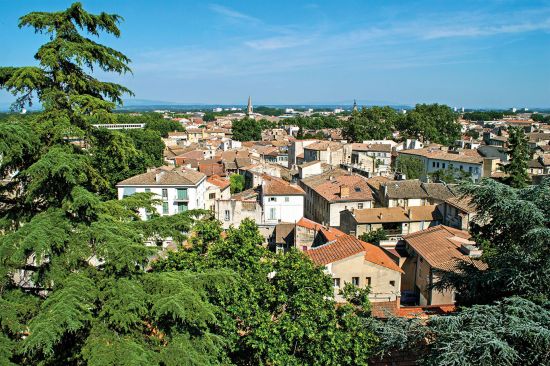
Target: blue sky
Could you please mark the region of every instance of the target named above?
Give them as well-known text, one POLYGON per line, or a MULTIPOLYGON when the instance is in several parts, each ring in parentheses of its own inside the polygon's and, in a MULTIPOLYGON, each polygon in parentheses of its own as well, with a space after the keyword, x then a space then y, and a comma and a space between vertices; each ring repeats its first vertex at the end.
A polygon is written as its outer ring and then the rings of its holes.
MULTIPOLYGON (((132 59, 133 74, 121 77, 106 75, 100 77, 120 82, 131 88, 139 99, 189 103, 245 103, 249 94, 257 104, 342 103, 356 99, 375 103, 412 104, 419 102, 437 102, 459 107, 550 107, 550 1, 515 1, 511 0, 455 1, 254 1, 95 0, 82 2, 91 12, 105 11, 122 15, 126 20, 121 24, 122 38, 102 37, 100 41, 120 50, 132 59)), ((50 11, 65 9, 71 1, 0 0, 0 42, 2 46, 1 66, 34 64, 33 54, 47 38, 30 30, 17 28, 17 17, 31 11, 50 11)), ((13 100, 6 92, 0 92, 0 104, 13 100)))

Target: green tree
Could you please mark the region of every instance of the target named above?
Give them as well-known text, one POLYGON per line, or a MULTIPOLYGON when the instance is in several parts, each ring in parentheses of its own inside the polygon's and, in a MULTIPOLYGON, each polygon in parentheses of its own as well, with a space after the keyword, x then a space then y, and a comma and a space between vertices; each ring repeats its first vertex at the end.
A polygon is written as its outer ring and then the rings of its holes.
POLYGON ((211 122, 216 120, 216 117, 214 113, 212 112, 206 112, 202 118, 203 121, 206 122, 211 122))
POLYGON ((403 117, 399 113, 389 106, 383 107, 375 106, 367 109, 363 108, 360 112, 354 112, 348 122, 344 124, 342 130, 344 138, 351 141, 360 142, 366 140, 376 140, 391 139, 395 126, 399 124, 399 120, 403 117))
POLYGON ((245 177, 239 174, 232 174, 230 177, 230 192, 233 193, 238 193, 244 190, 245 184, 245 177))
POLYGON ((527 138, 523 129, 518 127, 510 127, 509 132, 508 145, 508 149, 507 153, 510 157, 508 164, 502 166, 503 171, 510 176, 505 181, 514 188, 524 188, 530 181, 528 173, 528 162, 531 156, 527 138))
POLYGON ((145 128, 152 130, 158 131, 162 137, 168 137, 169 132, 179 131, 182 132, 186 130, 179 122, 165 119, 161 116, 157 114, 158 116, 157 118, 149 120, 146 124, 145 128))
POLYGON ((406 136, 436 143, 447 145, 453 144, 455 140, 459 139, 461 128, 458 122, 458 114, 452 111, 451 108, 445 105, 433 104, 417 104, 414 109, 408 112, 405 118, 398 120, 397 129, 406 136))
POLYGON ((359 238, 360 240, 377 245, 379 245, 381 240, 387 240, 388 238, 386 233, 384 229, 380 228, 380 229, 373 230, 369 232, 366 232, 360 235, 359 238))
POLYGON ((160 202, 147 193, 139 193, 120 200, 103 201, 99 193, 112 188, 103 176, 110 163, 102 159, 106 153, 119 153, 123 156, 107 156, 130 163, 139 155, 131 139, 122 133, 110 133, 92 128, 89 121, 99 119, 112 120, 111 109, 128 90, 116 84, 99 81, 86 72, 93 68, 105 71, 126 72, 128 59, 117 51, 90 40, 80 32, 97 36, 100 32, 119 36, 119 16, 103 13, 96 15, 86 12, 78 2, 64 11, 31 13, 21 18, 20 26, 29 26, 50 36, 50 41, 40 48, 36 56, 38 67, 0 68, 0 86, 19 96, 15 107, 21 107, 36 95, 45 110, 30 117, 0 123, 0 174, 9 183, 0 185, 0 363, 28 365, 124 365, 227 364, 223 339, 214 335, 219 321, 215 314, 216 308, 207 301, 208 294, 219 288, 229 291, 236 285, 232 271, 225 270, 207 270, 200 272, 146 272, 152 257, 160 248, 148 244, 161 238, 172 237, 176 245, 181 245, 197 218, 207 212, 189 212, 172 216, 156 216, 145 222, 138 220, 140 208, 152 213, 160 202), (69 142, 75 137, 82 137, 85 150, 69 142))
POLYGON ((158 131, 146 129, 143 130, 139 129, 126 130, 127 134, 132 140, 136 149, 143 155, 144 165, 147 167, 161 166, 164 162, 164 158, 163 154, 165 146, 158 131))
POLYGON ((420 319, 393 318, 379 325, 378 335, 381 340, 379 347, 382 355, 398 351, 419 356, 421 365, 475 366, 512 365, 547 365, 550 361, 550 311, 527 300, 515 296, 490 305, 479 305, 464 309, 453 315, 432 317, 427 321, 420 319))
POLYGON ((546 284, 550 282, 550 258, 548 254, 548 240, 550 236, 550 179, 546 179, 539 185, 518 189, 487 179, 478 184, 470 183, 462 187, 463 193, 472 197, 472 203, 476 209, 476 215, 471 225, 473 237, 483 250, 481 260, 489 268, 483 269, 467 262, 460 263, 459 271, 441 273, 441 281, 435 284, 437 288, 454 288, 457 293, 457 300, 462 304, 487 303, 514 295, 541 302, 548 301, 550 297, 550 290, 546 284))
POLYGON ((456 184, 461 182, 467 179, 471 178, 471 174, 463 170, 459 169, 455 167, 449 167, 447 168, 438 170, 429 174, 429 175, 434 182, 442 182, 448 184, 456 184))
POLYGON ((231 360, 234 364, 289 365, 318 364, 329 365, 366 365, 376 340, 372 332, 372 320, 368 315, 368 291, 352 288, 345 291, 352 303, 336 307, 332 299, 333 291, 331 278, 300 252, 293 250, 284 255, 277 255, 262 247, 263 240, 254 221, 246 218, 238 228, 230 228, 225 238, 220 238, 220 225, 200 224, 195 227, 201 232, 193 237, 192 246, 183 250, 169 253, 167 258, 156 263, 155 270, 197 270, 233 268, 241 285, 236 289, 211 293, 208 301, 218 307, 217 315, 223 336, 229 342, 226 346, 231 360))
POLYGON ((232 123, 232 128, 233 138, 238 141, 257 141, 261 140, 261 135, 262 129, 259 123, 253 119, 247 117, 239 120, 234 120, 232 123))
POLYGON ((412 156, 399 155, 396 161, 396 171, 401 173, 405 175, 407 179, 418 179, 426 175, 426 169, 421 159, 416 157, 412 156))

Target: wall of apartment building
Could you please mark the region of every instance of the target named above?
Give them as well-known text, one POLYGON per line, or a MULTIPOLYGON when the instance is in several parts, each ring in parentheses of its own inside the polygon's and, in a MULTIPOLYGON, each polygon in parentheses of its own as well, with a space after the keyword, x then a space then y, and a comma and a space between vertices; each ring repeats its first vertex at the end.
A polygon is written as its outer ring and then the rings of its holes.
POLYGON ((347 209, 351 210, 354 209, 364 209, 373 207, 373 201, 368 200, 366 201, 361 201, 335 202, 329 204, 329 220, 327 225, 335 227, 340 227, 340 218, 341 212, 347 209))
POLYGON ((443 205, 437 206, 442 208, 443 222, 445 225, 459 229, 468 231, 470 221, 475 217, 475 213, 468 213, 446 203, 441 204, 443 205))
MULTIPOLYGON (((363 234, 383 228, 383 223, 380 222, 376 223, 357 223, 354 218, 349 216, 345 211, 342 216, 342 220, 340 228, 343 231, 347 233, 352 234, 358 237, 363 234)), ((387 231, 388 238, 400 238, 404 235, 411 234, 425 229, 438 224, 438 221, 413 221, 411 222, 405 222, 399 223, 401 229, 400 233, 394 233, 387 231)))
POLYGON ((264 210, 264 222, 267 224, 272 224, 274 225, 280 222, 294 223, 304 216, 304 195, 289 195, 285 196, 281 195, 274 196, 264 195, 262 198, 262 203, 264 210))
POLYGON ((205 209, 213 210, 213 213, 216 209, 216 200, 229 200, 231 196, 230 190, 229 186, 222 190, 217 186, 213 184, 207 182, 207 188, 205 192, 205 209))
POLYGON ((388 198, 386 202, 387 202, 387 207, 396 207, 423 206, 428 204, 427 200, 423 198, 410 198, 390 199, 388 198))
POLYGON ((432 268, 425 259, 419 256, 415 256, 416 260, 415 286, 418 288, 420 296, 419 297, 419 304, 422 306, 429 305, 452 304, 454 303, 453 290, 447 290, 442 292, 434 289, 429 289, 430 285, 437 281, 437 278, 433 276, 432 268))
MULTIPOLYGON (((187 203, 187 210, 198 209, 204 209, 206 208, 204 199, 206 190, 205 179, 196 186, 147 186, 117 187, 118 199, 122 199, 126 195, 137 193, 142 193, 148 191, 155 194, 157 199, 162 199, 163 201, 168 203, 168 212, 164 214, 163 204, 155 206, 156 210, 159 215, 173 215, 178 213, 178 203, 187 203), (177 199, 177 189, 187 189, 187 199, 181 201, 177 199), (167 199, 163 200, 163 189, 167 189, 167 199)), ((148 217, 145 209, 141 208, 139 212, 142 219, 144 220, 148 217)))
POLYGON ((385 267, 374 264, 365 260, 365 251, 361 253, 327 265, 327 269, 333 278, 340 278, 340 288, 334 287, 335 300, 340 301, 344 300, 338 293, 344 286, 346 282, 352 283, 353 277, 358 277, 359 281, 359 287, 362 288, 368 287, 367 278, 370 278, 371 293, 369 295, 369 299, 374 302, 390 301, 394 301, 400 296, 401 278, 401 273, 385 267))
POLYGON ((262 221, 262 210, 261 206, 258 202, 254 201, 224 200, 218 200, 216 203, 216 218, 222 223, 222 227, 227 230, 231 225, 238 226, 245 218, 249 218, 260 224, 262 221))

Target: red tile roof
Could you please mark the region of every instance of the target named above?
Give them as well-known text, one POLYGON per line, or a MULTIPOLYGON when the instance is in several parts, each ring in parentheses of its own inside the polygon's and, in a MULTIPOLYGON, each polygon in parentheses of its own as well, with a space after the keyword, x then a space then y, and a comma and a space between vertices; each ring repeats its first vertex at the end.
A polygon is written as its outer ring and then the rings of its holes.
POLYGON ((207 181, 210 183, 217 186, 222 190, 230 186, 230 184, 229 180, 221 178, 221 177, 217 175, 213 175, 209 177, 208 176, 207 181))
POLYGON ((380 266, 385 267, 398 272, 403 272, 399 266, 379 247, 369 243, 364 242, 350 235, 345 234, 337 236, 334 240, 320 246, 312 248, 305 253, 317 264, 324 265, 338 261, 363 253, 365 260, 380 266))
POLYGON ((266 174, 262 174, 263 182, 262 189, 264 195, 305 195, 305 191, 296 185, 291 184, 283 179, 274 177, 266 174))

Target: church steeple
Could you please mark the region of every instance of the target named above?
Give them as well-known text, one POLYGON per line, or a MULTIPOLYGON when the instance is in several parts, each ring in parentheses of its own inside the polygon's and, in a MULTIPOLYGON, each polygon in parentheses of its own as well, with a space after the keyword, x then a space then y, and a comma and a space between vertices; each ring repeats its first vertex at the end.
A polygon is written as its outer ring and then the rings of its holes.
POLYGON ((246 114, 250 116, 253 112, 253 107, 250 95, 248 98, 247 112, 248 113, 246 114))
POLYGON ((354 98, 353 111, 356 112, 358 111, 357 103, 355 99, 354 98))

